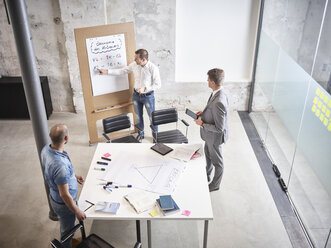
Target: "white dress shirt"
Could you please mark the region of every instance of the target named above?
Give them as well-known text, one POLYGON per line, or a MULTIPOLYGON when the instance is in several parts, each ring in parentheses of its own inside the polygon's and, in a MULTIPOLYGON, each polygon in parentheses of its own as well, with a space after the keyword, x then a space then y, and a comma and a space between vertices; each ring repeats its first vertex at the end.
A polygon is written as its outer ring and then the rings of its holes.
POLYGON ((158 67, 149 61, 148 61, 145 66, 141 66, 134 62, 130 64, 129 65, 119 69, 109 69, 108 72, 109 75, 120 75, 127 74, 131 72, 134 74, 135 86, 134 86, 137 90, 141 88, 146 87, 145 93, 146 92, 147 92, 158 89, 161 87, 161 81, 158 67))

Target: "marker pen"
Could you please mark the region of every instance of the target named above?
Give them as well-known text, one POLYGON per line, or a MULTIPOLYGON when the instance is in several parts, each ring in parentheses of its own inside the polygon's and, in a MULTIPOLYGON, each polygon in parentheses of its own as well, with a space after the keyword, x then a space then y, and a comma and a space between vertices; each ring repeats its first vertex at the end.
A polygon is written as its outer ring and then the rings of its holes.
POLYGON ((131 188, 133 186, 131 185, 121 185, 117 187, 124 188, 131 188))
POLYGON ((105 186, 103 186, 103 190, 104 189, 109 192, 113 192, 112 191, 109 187, 105 186))
POLYGON ((106 187, 113 188, 119 188, 119 186, 111 185, 106 187))
POLYGON ((106 162, 97 161, 97 164, 104 165, 108 165, 108 163, 106 162))
POLYGON ((109 161, 111 161, 111 159, 106 157, 101 157, 101 159, 109 161))
POLYGON ((94 167, 94 171, 95 170, 105 171, 107 169, 103 168, 100 168, 94 167))

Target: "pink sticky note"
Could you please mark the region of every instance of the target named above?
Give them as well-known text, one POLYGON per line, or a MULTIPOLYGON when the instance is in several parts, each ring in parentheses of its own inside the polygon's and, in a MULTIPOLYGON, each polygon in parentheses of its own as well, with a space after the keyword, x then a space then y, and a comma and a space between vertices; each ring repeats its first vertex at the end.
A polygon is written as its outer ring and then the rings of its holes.
POLYGON ((111 154, 107 153, 102 156, 107 157, 111 156, 111 154))
POLYGON ((191 212, 188 210, 184 210, 182 213, 182 215, 189 216, 191 212))

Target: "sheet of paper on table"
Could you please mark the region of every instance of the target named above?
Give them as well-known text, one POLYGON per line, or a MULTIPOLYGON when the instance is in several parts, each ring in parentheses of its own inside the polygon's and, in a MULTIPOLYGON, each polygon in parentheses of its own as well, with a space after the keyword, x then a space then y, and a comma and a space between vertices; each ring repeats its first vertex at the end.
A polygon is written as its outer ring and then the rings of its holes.
MULTIPOLYGON (((141 189, 161 194, 172 194, 187 164, 168 157, 162 157, 156 153, 150 156, 144 156, 136 152, 130 152, 130 158, 126 158, 126 163, 123 163, 123 159, 117 158, 113 155, 112 164, 104 175, 100 175, 100 179, 113 182, 122 185, 132 185, 132 187, 141 189)), ((122 154, 126 154, 124 150, 122 154)))

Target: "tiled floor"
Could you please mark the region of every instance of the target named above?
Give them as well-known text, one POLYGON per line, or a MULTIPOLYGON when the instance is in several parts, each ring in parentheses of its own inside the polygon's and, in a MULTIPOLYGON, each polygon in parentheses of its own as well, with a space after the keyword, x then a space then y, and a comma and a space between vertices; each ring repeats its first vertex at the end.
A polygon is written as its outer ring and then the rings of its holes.
MULTIPOLYGON (((208 247, 292 247, 290 242, 247 137, 237 112, 231 112, 229 121, 230 133, 230 139, 224 146, 225 170, 220 190, 211 194, 214 216, 214 220, 209 223, 208 247)), ((0 216, 0 247, 49 247, 49 242, 53 237, 58 237, 59 224, 48 219, 48 207, 42 175, 31 125, 30 121, 1 120, 0 125, 1 146, 0 151, 1 160, 0 173, 0 197, 1 201, 0 216)), ((70 139, 66 148, 75 167, 76 174, 86 176, 90 161, 97 145, 88 146, 88 132, 86 123, 85 114, 59 113, 54 113, 48 122, 49 126, 58 123, 66 123, 69 129, 70 139)), ((157 221, 152 224, 152 236, 153 247, 202 247, 203 221, 157 221)), ((132 247, 135 241, 135 222, 125 221, 93 221, 86 220, 87 231, 96 233, 117 247, 132 247)), ((191 125, 188 134, 190 142, 202 142, 199 135, 199 129, 190 118, 180 113, 191 125)), ((145 248, 147 243, 146 230, 146 222, 142 222, 142 241, 145 248)), ((150 130, 146 130, 144 142, 151 142, 150 130)), ((183 125, 178 125, 184 130, 183 125)))

